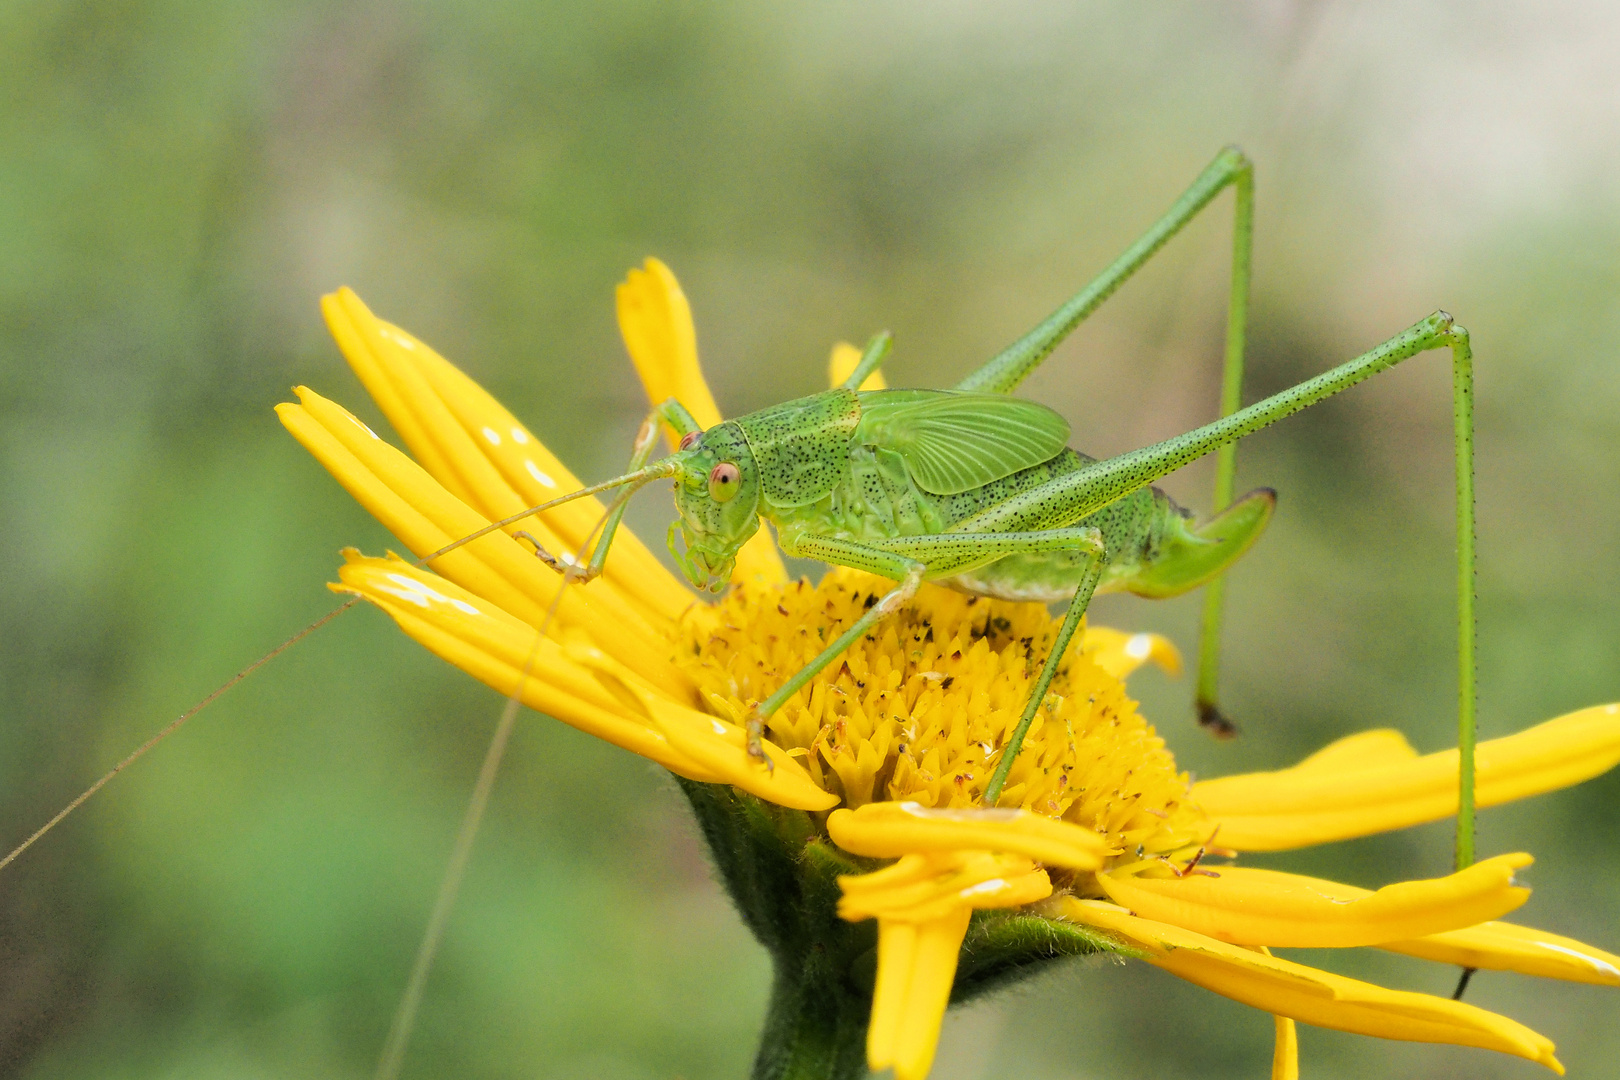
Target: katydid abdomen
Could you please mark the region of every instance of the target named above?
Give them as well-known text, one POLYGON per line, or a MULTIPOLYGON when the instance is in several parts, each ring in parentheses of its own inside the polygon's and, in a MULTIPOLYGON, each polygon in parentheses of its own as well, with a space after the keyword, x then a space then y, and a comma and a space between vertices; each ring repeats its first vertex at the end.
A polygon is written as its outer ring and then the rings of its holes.
MULTIPOLYGON (((797 535, 812 534, 868 543, 904 536, 935 535, 991 506, 1079 469, 1095 459, 1066 448, 1048 460, 992 482, 950 495, 937 495, 919 487, 898 452, 856 441, 848 447, 849 469, 829 493, 809 506, 763 509, 789 548, 797 535)), ((1188 512, 1157 487, 1147 486, 1071 524, 1099 530, 1107 551, 1097 591, 1127 591, 1156 598, 1178 595, 1206 582, 1247 550, 1268 522, 1275 495, 1267 489, 1252 493, 1199 529, 1188 512)), ((1074 551, 1007 554, 966 571, 930 577, 938 583, 961 591, 1008 600, 1054 602, 1072 598, 1089 561, 1074 551)))

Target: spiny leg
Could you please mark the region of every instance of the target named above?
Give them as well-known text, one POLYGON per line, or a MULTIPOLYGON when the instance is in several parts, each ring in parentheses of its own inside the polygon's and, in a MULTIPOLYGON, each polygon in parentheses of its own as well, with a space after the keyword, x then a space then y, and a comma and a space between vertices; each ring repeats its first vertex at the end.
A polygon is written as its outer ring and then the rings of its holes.
POLYGON ((816 559, 884 576, 899 583, 803 668, 751 711, 745 721, 748 754, 773 769, 762 748, 764 724, 795 693, 835 660, 880 620, 898 610, 914 596, 927 568, 921 561, 866 545, 831 537, 805 536, 781 545, 788 554, 816 559))
POLYGON ((993 807, 997 805, 1013 763, 1020 751, 1024 739, 1042 702, 1095 591, 1102 570, 1103 554, 1100 538, 1091 552, 1086 569, 1036 683, 1032 688, 1021 718, 1001 753, 1001 757, 986 789, 982 800, 985 806, 993 807))
POLYGON ((813 534, 784 538, 781 545, 787 553, 885 576, 899 583, 809 663, 751 711, 746 722, 750 755, 764 762, 761 741, 765 722, 795 693, 838 658, 877 623, 905 605, 914 596, 925 574, 936 577, 981 565, 1006 555, 1071 550, 1100 558, 1103 542, 1094 528, 1067 528, 1030 533, 909 536, 868 544, 813 534))
POLYGON ((1466 349, 1466 332, 1455 326, 1450 314, 1438 311, 1367 353, 1212 423, 1148 447, 1098 461, 1017 494, 951 526, 948 532, 1030 531, 1067 526, 1203 456, 1361 382, 1421 352, 1446 347, 1466 349))
MULTIPOLYGON (((1248 310, 1253 220, 1253 164, 1233 146, 1222 151, 1160 220, 1096 279, 1031 332, 957 385, 956 389, 1009 392, 1040 364, 1052 350, 1229 184, 1234 188, 1233 246, 1220 415, 1226 417, 1240 408, 1248 310)), ((1207 585, 1200 638, 1196 706, 1199 723, 1221 736, 1231 736, 1237 729, 1218 709, 1218 662, 1225 579, 1221 575, 1207 585)), ((1212 515, 1231 504, 1236 448, 1232 442, 1219 449, 1212 515)))
POLYGON ((1476 688, 1474 596, 1475 588, 1475 548, 1473 444, 1473 371, 1471 345, 1467 331, 1461 327, 1453 327, 1451 334, 1457 549, 1458 693, 1459 715, 1459 806, 1455 846, 1455 863, 1459 870, 1472 864, 1474 855, 1475 731, 1476 688))
POLYGON ((859 361, 851 373, 840 385, 842 389, 858 390, 872 374, 878 370, 886 359, 892 348, 892 336, 889 331, 881 331, 869 341, 859 361))
MULTIPOLYGON (((1253 168, 1244 170, 1234 178, 1234 208, 1233 245, 1220 414, 1224 418, 1236 412, 1241 407, 1250 283, 1253 219, 1253 168)), ((1235 736, 1238 728, 1219 710, 1218 697, 1220 646, 1226 577, 1222 573, 1206 585, 1200 632, 1195 708, 1199 724, 1220 738, 1235 736)), ((1235 441, 1223 445, 1217 453, 1217 466, 1211 514, 1215 516, 1232 504, 1237 446, 1235 441)))
MULTIPOLYGON (((1244 266, 1242 303, 1229 305, 1229 316, 1241 306, 1241 316, 1246 323, 1248 230, 1252 221, 1252 163, 1235 147, 1226 147, 1160 219, 1101 274, 1035 328, 956 385, 954 390, 1009 393, 1043 362, 1055 347, 1220 193, 1229 184, 1238 186, 1241 242, 1235 238, 1234 268, 1239 242, 1244 253, 1244 266)), ((1234 274, 1234 296, 1239 283, 1234 274)))

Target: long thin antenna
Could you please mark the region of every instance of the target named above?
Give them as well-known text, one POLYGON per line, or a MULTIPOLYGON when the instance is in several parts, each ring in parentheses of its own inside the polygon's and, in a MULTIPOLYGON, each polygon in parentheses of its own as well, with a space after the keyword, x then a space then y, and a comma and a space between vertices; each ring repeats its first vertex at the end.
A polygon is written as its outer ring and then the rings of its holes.
MULTIPOLYGON (((470 859, 470 855, 521 705, 521 693, 539 655, 542 640, 558 609, 564 591, 575 580, 573 569, 584 564, 584 555, 614 511, 611 507, 598 521, 575 552, 574 561, 550 603, 512 693, 508 697, 481 766, 479 775, 457 834, 426 929, 377 1066, 374 1080, 395 1080, 400 1071, 424 994, 427 980, 441 944, 470 859)), ((424 562, 445 550, 423 558, 424 562)))
MULTIPOLYGON (((518 512, 466 535, 416 560, 416 565, 424 565, 473 541, 536 514, 582 497, 627 484, 640 485, 655 479, 674 475, 677 467, 673 461, 666 459, 634 471, 518 512)), ((600 521, 587 540, 586 547, 601 525, 600 521)))
POLYGON ((2 859, 0 865, 1 871, 96 793, 116 776, 181 727, 194 716, 249 676, 303 639, 322 627, 359 602, 356 596, 316 620, 240 671, 196 704, 184 712, 118 763, 2 859))
MULTIPOLYGON (((237 673, 154 735, 92 784, 0 861, 1 871, 98 792, 115 777, 236 685, 294 645, 357 604, 360 598, 352 598, 319 618, 237 673)), ((422 566, 483 536, 535 514, 576 499, 629 483, 642 483, 674 473, 675 465, 666 460, 532 507, 493 523, 414 560, 413 565, 422 566)), ((587 546, 601 525, 600 521, 587 540, 587 546)))
MULTIPOLYGON (((544 623, 512 695, 508 698, 482 762, 478 778, 461 822, 425 932, 376 1070, 376 1080, 393 1080, 399 1073, 424 993, 427 979, 448 924, 492 790, 519 711, 521 690, 537 659, 544 630, 544 623)), ((555 597, 545 619, 547 624, 557 607, 555 597)))

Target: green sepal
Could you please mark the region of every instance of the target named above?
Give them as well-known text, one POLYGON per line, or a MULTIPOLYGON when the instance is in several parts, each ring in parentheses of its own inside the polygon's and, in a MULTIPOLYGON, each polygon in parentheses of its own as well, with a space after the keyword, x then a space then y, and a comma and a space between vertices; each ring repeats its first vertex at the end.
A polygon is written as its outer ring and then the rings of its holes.
POLYGON ((1140 958, 1142 954, 1111 934, 1084 925, 1035 915, 999 910, 975 912, 962 947, 957 973, 950 999, 952 1005, 961 1004, 1027 977, 1048 963, 1061 958, 1097 955, 1140 958))
MULTIPOLYGON (((745 924, 773 957, 774 981, 762 1039, 751 1076, 755 1080, 858 1080, 866 1076, 864 1047, 875 979, 877 921, 846 922, 837 915, 840 876, 872 872, 889 862, 851 856, 827 840, 816 816, 772 804, 733 788, 676 778, 695 813, 720 878, 745 924)), ((995 910, 975 912, 963 944, 950 1003, 963 1003, 1031 975, 1053 960, 1086 955, 1141 956, 1139 952, 1104 931, 1035 914, 995 910)))

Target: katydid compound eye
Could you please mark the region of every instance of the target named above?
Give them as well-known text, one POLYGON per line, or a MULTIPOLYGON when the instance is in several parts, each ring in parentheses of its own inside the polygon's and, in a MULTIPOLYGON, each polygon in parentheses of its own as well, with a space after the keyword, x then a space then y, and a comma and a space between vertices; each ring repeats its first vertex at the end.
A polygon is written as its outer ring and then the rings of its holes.
POLYGON ((679 443, 679 449, 684 451, 691 448, 701 436, 701 432, 697 431, 692 431, 683 435, 679 443))
POLYGON ((725 502, 734 497, 739 488, 740 474, 738 467, 734 463, 722 462, 714 467, 710 474, 708 483, 709 495, 715 502, 725 502))

